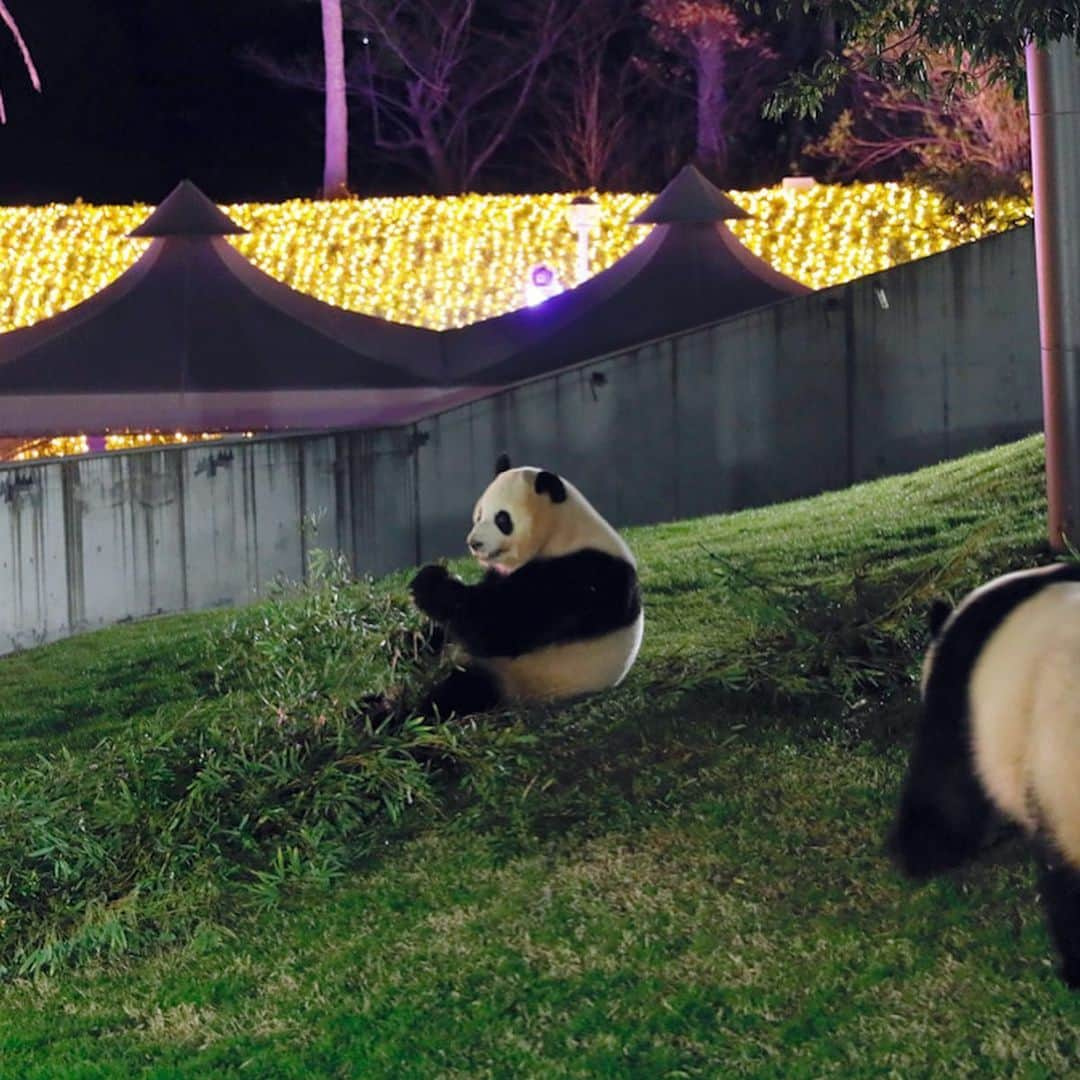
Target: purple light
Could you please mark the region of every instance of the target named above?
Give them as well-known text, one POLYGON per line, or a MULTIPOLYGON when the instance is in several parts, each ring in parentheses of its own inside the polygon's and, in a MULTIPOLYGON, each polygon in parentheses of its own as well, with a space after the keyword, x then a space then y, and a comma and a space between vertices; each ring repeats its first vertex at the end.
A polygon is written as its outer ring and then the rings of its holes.
POLYGON ((548 265, 542 263, 532 266, 528 271, 525 284, 525 301, 528 306, 535 306, 564 290, 554 272, 548 265))

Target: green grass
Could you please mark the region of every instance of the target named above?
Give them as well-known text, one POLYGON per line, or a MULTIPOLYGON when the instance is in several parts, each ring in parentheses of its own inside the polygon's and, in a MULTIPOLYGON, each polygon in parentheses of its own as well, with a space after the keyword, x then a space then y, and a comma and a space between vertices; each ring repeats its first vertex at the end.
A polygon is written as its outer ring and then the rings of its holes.
MULTIPOLYGON (((66 880, 72 905, 89 905, 75 921, 48 904, 18 910, 22 934, 83 943, 33 975, 0 982, 0 1076, 712 1077, 1067 1076, 1076 1070, 1080 1005, 1057 980, 1022 843, 1010 843, 967 871, 920 887, 901 880, 881 854, 911 733, 924 604, 936 593, 957 597, 989 574, 1046 558, 1041 439, 1033 439, 943 466, 784 506, 627 532, 641 566, 648 622, 642 656, 624 687, 574 706, 499 714, 403 745, 399 720, 432 664, 402 588, 407 575, 351 591, 332 585, 239 614, 151 620, 0 659, 0 786, 10 799, 75 799, 91 831, 122 807, 113 770, 124 762, 146 822, 127 819, 119 839, 104 827, 83 855, 93 886, 66 880), (337 762, 389 754, 374 801, 355 800, 337 762), (358 753, 365 693, 396 693, 396 720, 358 753), (242 824, 242 800, 268 807, 270 835, 242 824), (119 874, 140 881, 145 892, 93 898, 119 874), (180 806, 192 826, 179 842, 159 826, 180 806), (87 933, 111 921, 128 935, 118 943, 87 933), (229 768, 191 767, 211 745, 229 768), (153 868, 163 855, 178 869, 170 880, 153 868)), ((0 886, 28 862, 0 836, 0 886)))
POLYGON ((209 687, 212 675, 205 657, 205 640, 210 627, 224 624, 228 613, 222 611, 153 619, 137 624, 119 626, 0 658, 0 713, 5 761, 24 759, 61 741, 70 746, 89 747, 102 737, 122 729, 128 720, 141 715, 153 715, 160 706, 177 701, 194 701, 209 687))

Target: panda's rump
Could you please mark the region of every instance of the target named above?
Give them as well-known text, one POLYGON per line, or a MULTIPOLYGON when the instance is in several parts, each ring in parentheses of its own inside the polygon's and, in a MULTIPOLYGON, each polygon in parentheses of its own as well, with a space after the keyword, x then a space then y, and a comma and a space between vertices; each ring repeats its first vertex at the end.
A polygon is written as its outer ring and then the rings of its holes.
POLYGON ((1041 824, 1048 826, 1060 845, 1080 858, 1080 587, 1072 582, 1048 586, 1017 607, 987 642, 971 675, 970 692, 972 735, 976 771, 987 794, 1001 811, 1033 833, 1041 824))
POLYGON ((597 638, 546 646, 516 658, 491 657, 481 662, 496 675, 505 696, 510 699, 527 700, 560 699, 610 688, 622 680, 634 662, 642 640, 644 616, 640 612, 633 623, 597 638))
POLYGON ((1033 705, 1036 722, 1032 734, 1030 771, 1031 799, 1035 806, 1039 821, 1071 864, 1080 867, 1080 643, 1064 643, 1052 650, 1041 665, 1033 705))

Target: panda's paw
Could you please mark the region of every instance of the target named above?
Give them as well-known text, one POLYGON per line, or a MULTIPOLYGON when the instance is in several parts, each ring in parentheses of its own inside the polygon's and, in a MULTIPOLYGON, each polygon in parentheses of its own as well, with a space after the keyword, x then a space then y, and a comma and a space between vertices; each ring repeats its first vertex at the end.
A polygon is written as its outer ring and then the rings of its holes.
POLYGON ((457 608, 465 586, 459 581, 451 577, 446 567, 439 564, 430 564, 423 567, 414 577, 409 586, 415 603, 420 610, 435 620, 444 621, 450 617, 457 608))

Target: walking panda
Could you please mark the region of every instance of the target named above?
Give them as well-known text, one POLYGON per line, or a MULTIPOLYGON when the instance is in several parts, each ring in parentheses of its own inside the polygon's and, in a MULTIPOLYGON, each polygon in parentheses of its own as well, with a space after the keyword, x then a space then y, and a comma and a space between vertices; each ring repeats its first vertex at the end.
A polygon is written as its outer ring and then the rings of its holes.
POLYGON ((924 659, 922 675, 922 714, 889 847, 902 870, 912 877, 928 876, 954 867, 976 855, 997 813, 1022 827, 1034 841, 1040 872, 1040 885, 1050 932, 1061 959, 1061 975, 1070 987, 1080 987, 1080 565, 1060 564, 1003 575, 972 591, 953 611, 940 602, 931 612, 932 641, 924 659))
POLYGON ((467 653, 464 669, 453 672, 430 696, 425 708, 443 714, 483 711, 505 702, 563 699, 615 686, 626 676, 640 649, 644 622, 635 560, 626 543, 571 483, 551 472, 533 467, 512 468, 504 454, 496 464, 496 477, 475 504, 472 527, 466 539, 470 551, 487 573, 477 585, 465 585, 440 565, 425 565, 409 586, 418 608, 444 627, 467 653))

